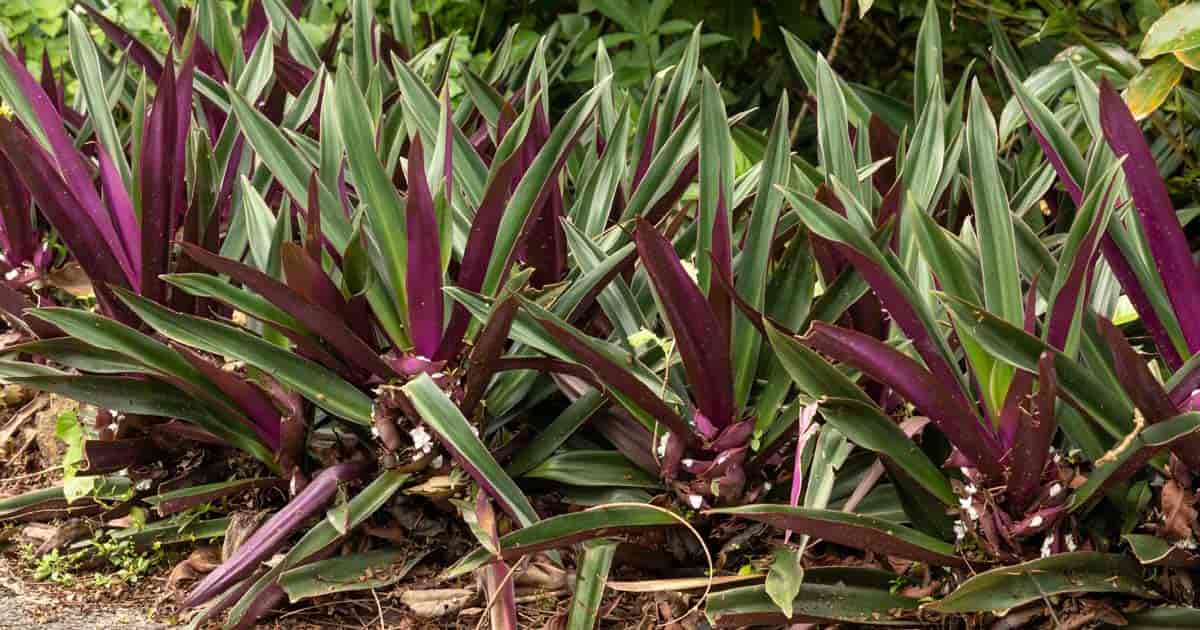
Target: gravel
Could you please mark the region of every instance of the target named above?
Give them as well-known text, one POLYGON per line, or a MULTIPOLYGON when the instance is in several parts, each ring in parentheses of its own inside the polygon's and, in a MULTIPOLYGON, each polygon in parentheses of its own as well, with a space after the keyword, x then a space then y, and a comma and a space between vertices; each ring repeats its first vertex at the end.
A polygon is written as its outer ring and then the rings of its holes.
POLYGON ((36 628, 42 630, 164 630, 172 626, 148 622, 143 611, 130 608, 110 607, 99 609, 93 605, 64 602, 56 598, 29 594, 19 594, 0 586, 0 630, 31 630, 36 628))

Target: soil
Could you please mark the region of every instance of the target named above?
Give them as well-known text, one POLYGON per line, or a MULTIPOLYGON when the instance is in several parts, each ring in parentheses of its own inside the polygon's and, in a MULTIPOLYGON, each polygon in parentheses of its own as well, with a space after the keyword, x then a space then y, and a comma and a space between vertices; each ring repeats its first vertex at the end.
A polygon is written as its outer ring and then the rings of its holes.
MULTIPOLYGON (((61 522, 0 524, 0 630, 44 628, 52 630, 150 630, 185 627, 191 615, 175 605, 190 582, 173 588, 170 581, 171 570, 193 551, 186 545, 173 545, 164 561, 131 585, 112 579, 107 586, 98 586, 95 577, 104 577, 108 569, 72 571, 70 583, 34 580, 32 552, 61 522)), ((378 590, 358 591, 308 600, 298 605, 288 605, 256 627, 260 630, 356 629, 411 630, 488 627, 486 606, 471 578, 450 584, 436 579, 448 558, 457 557, 470 547, 469 534, 459 531, 444 514, 424 514, 416 510, 407 513, 416 521, 405 524, 414 540, 395 543, 416 548, 433 547, 438 549, 397 584, 378 590), (406 592, 458 589, 460 601, 441 617, 419 616, 406 604, 406 592)), ((64 445, 54 436, 54 417, 74 402, 49 396, 33 396, 10 386, 0 389, 0 498, 62 484, 60 464, 64 445)), ((520 628, 564 629, 571 596, 568 577, 561 573, 534 580, 528 567, 517 580, 518 620, 520 628)), ((602 604, 601 629, 654 628, 691 605, 653 595, 613 594, 602 604)), ((696 628, 692 621, 674 627, 696 628)), ((219 626, 210 623, 205 630, 219 626)))

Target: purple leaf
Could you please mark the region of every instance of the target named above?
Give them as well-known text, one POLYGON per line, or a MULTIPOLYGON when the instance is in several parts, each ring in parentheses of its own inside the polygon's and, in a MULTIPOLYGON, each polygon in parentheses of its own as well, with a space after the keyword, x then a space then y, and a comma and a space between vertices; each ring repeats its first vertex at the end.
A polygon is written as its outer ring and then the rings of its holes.
POLYGON ((355 312, 339 290, 322 268, 318 259, 314 259, 299 245, 293 242, 287 242, 282 245, 280 252, 282 266, 288 286, 309 302, 339 316, 359 338, 369 342, 371 338, 371 318, 355 312))
MULTIPOLYGON (((174 88, 175 104, 175 123, 172 142, 174 157, 172 173, 172 195, 173 225, 180 224, 188 208, 187 190, 187 143, 191 121, 194 73, 195 74, 197 46, 193 45, 183 63, 178 74, 174 88)), ((196 38, 195 43, 202 45, 202 40, 196 38)))
POLYGON ((307 192, 307 202, 305 216, 305 248, 308 255, 312 260, 319 262, 321 258, 323 235, 321 228, 321 221, 319 195, 319 182, 316 169, 310 175, 307 192))
POLYGON ((568 331, 549 319, 537 320, 557 342, 563 346, 585 366, 593 372, 606 384, 619 392, 685 442, 694 443, 695 439, 689 427, 678 414, 649 388, 630 372, 593 348, 587 343, 577 338, 573 332, 568 331))
POLYGON ((645 219, 651 223, 657 223, 665 217, 670 210, 674 208, 688 188, 695 181, 699 168, 699 157, 693 157, 686 165, 671 188, 657 201, 645 215, 645 219))
POLYGON ((246 21, 243 27, 243 41, 244 55, 249 58, 261 37, 266 31, 269 26, 269 21, 262 0, 250 0, 249 8, 246 21))
MULTIPOLYGON (((1116 375, 1123 389, 1148 423, 1153 424, 1173 417, 1180 412, 1167 393, 1148 368, 1146 360, 1133 348, 1118 328, 1105 318, 1097 317, 1097 326, 1112 356, 1116 375)), ((1200 450, 1195 456, 1200 459, 1200 450)))
POLYGON ((691 392, 697 407, 719 430, 733 423, 735 413, 733 398, 730 356, 728 344, 719 343, 723 336, 719 322, 705 298, 682 265, 671 242, 656 231, 653 226, 644 220, 639 220, 635 233, 636 248, 658 295, 675 340, 687 374, 691 392))
POLYGON ((886 196, 896 183, 896 167, 895 158, 897 154, 899 145, 899 138, 892 130, 879 116, 872 114, 869 120, 869 129, 868 138, 872 159, 879 160, 886 158, 892 158, 889 162, 880 167, 872 176, 873 184, 879 194, 886 196))
MULTIPOLYGON (((1178 369, 1182 361, 1164 326, 1130 264, 1111 236, 1107 232, 1101 236, 1100 246, 1101 252, 1154 341, 1156 346, 1166 362, 1173 369, 1178 369)), ((1060 181, 1077 207, 1082 205, 1084 201, 1082 188, 1075 182, 1062 157, 1050 142, 1036 123, 1036 118, 1025 111, 1031 131, 1046 157, 1056 172, 1060 181)))
POLYGON ((1055 402, 1057 394, 1057 377, 1054 366, 1054 356, 1049 352, 1043 352, 1038 361, 1038 391, 1036 397, 1036 409, 1030 410, 1027 405, 1018 405, 1019 439, 1015 440, 1009 458, 1011 471, 1006 488, 1007 501, 1011 514, 1022 514, 1037 496, 1051 443, 1057 427, 1055 411, 1055 402))
POLYGON ((267 559, 284 544, 288 536, 308 518, 321 512, 334 497, 342 483, 360 478, 370 469, 366 462, 354 462, 334 465, 322 470, 294 499, 262 525, 237 550, 234 554, 196 585, 184 601, 184 607, 193 607, 202 604, 249 575, 258 567, 259 563, 267 559))
POLYGON ((26 310, 36 307, 25 295, 5 282, 0 282, 0 310, 6 313, 13 318, 22 322, 31 329, 36 336, 42 339, 67 336, 62 330, 55 326, 35 317, 31 317, 26 314, 26 310))
MULTIPOLYGON (((1116 375, 1123 388, 1148 425, 1168 420, 1182 412, 1148 368, 1145 360, 1130 344, 1118 328, 1105 318, 1097 317, 1097 325, 1112 355, 1116 375)), ((1178 440, 1172 444, 1171 451, 1193 471, 1200 470, 1200 435, 1189 435, 1178 440)))
POLYGON ((318 305, 309 302, 294 290, 261 272, 238 262, 211 253, 195 245, 180 243, 181 251, 190 258, 211 271, 226 275, 254 291, 299 321, 314 334, 327 341, 346 363, 385 380, 395 376, 395 372, 375 352, 371 347, 351 330, 339 316, 318 305))
POLYGON ((495 306, 486 324, 477 337, 468 359, 467 369, 463 381, 464 395, 460 408, 465 416, 469 418, 473 416, 475 408, 482 399, 495 368, 495 362, 501 357, 517 308, 517 300, 513 297, 509 297, 495 306))
POLYGON ((160 76, 154 101, 150 112, 145 121, 139 167, 142 237, 141 295, 155 301, 165 304, 166 286, 159 276, 168 272, 171 242, 174 232, 174 186, 172 180, 175 175, 174 165, 177 154, 175 148, 177 118, 176 111, 175 80, 173 74, 172 51, 168 51, 164 71, 160 76))
POLYGON ((658 104, 655 103, 651 111, 646 133, 643 139, 642 148, 632 181, 631 190, 636 190, 647 172, 652 162, 654 145, 653 139, 656 135, 657 125, 658 104))
POLYGON ((949 386, 916 361, 874 337, 819 321, 813 323, 808 333, 802 340, 805 344, 841 362, 854 366, 873 379, 892 388, 928 416, 953 445, 989 478, 1000 479, 1003 471, 998 458, 1002 452, 994 437, 984 429, 971 409, 963 407, 951 393, 949 386))
POLYGON ((43 47, 41 79, 41 84, 42 88, 57 111, 61 114, 64 108, 63 99, 63 95, 55 81, 55 77, 48 53, 48 49, 43 47))
MULTIPOLYGON (((525 234, 522 240, 523 260, 535 270, 531 278, 531 283, 536 289, 560 281, 566 274, 566 243, 561 224, 563 213, 563 202, 561 182, 557 176, 560 165, 556 165, 548 182, 543 186, 529 220, 524 228, 525 234)), ((548 116, 542 107, 537 105, 532 126, 521 150, 524 156, 522 172, 532 163, 539 150, 550 136, 551 130, 548 116)))
POLYGON ((83 447, 85 465, 79 470, 90 475, 109 473, 155 461, 160 454, 152 440, 140 438, 134 439, 100 440, 86 440, 83 447))
POLYGON ((432 197, 425 174, 423 150, 419 138, 413 138, 408 159, 408 193, 405 210, 406 217, 407 249, 406 281, 410 324, 416 352, 419 356, 434 357, 442 341, 444 308, 442 288, 442 273, 439 231, 432 197))
POLYGON ((136 269, 142 269, 141 235, 138 215, 123 181, 108 151, 102 148, 98 151, 99 163, 100 183, 109 212, 115 218, 119 234, 126 249, 131 255, 132 263, 136 269))
POLYGON ((32 200, 28 191, 22 183, 12 163, 0 151, 0 242, 7 265, 15 267, 24 262, 32 262, 38 245, 38 233, 33 222, 32 200))
POLYGON ((181 344, 171 343, 173 347, 207 379, 219 389, 237 405, 238 410, 246 415, 257 434, 272 451, 279 450, 281 415, 271 400, 262 390, 214 364, 193 350, 181 344))
MULTIPOLYGON (((730 240, 731 236, 728 213, 725 203, 724 193, 719 191, 713 229, 711 258, 714 264, 714 272, 727 277, 732 277, 732 246, 730 240)), ((731 322, 732 317, 730 292, 719 282, 710 282, 708 299, 711 310, 715 314, 725 347, 729 347, 732 333, 731 322)))
MULTIPOLYGON (((1016 438, 1021 421, 1021 406, 1026 398, 1032 391, 1034 375, 1023 370, 1017 370, 1014 374, 1000 412, 999 431, 1002 443, 1005 448, 1011 448, 1016 438)), ((1037 300, 1037 277, 1031 283, 1026 295, 1023 307, 1024 317, 1024 330, 1032 336, 1036 333, 1037 314, 1036 310, 1037 300)))
MULTIPOLYGON (((456 280, 457 287, 477 293, 482 285, 509 194, 509 189, 515 174, 519 153, 514 152, 497 170, 489 183, 471 226, 456 280)), ((463 337, 470 321, 470 314, 463 305, 455 303, 450 320, 442 339, 442 343, 433 359, 438 360, 451 360, 457 355, 463 344, 463 337)))
POLYGON ((142 68, 150 81, 157 82, 162 71, 162 65, 151 50, 122 27, 114 23, 86 2, 75 5, 86 11, 104 33, 106 37, 114 42, 118 48, 128 51, 130 58, 142 68))
MULTIPOLYGON (((7 48, 0 49, 19 87, 29 103, 48 142, 62 180, 74 199, 67 207, 73 206, 71 214, 89 217, 99 237, 110 249, 109 255, 115 259, 122 269, 125 280, 120 282, 121 286, 137 286, 137 273, 126 251, 122 247, 110 217, 94 186, 91 173, 64 127, 64 122, 47 95, 28 72, 22 62, 7 48)), ((8 158, 15 164, 17 160, 11 153, 8 158)), ((62 196, 62 192, 55 191, 56 195, 62 196)), ((26 182, 27 188, 34 188, 26 182)))
MULTIPOLYGON (((911 341, 914 348, 936 380, 947 398, 943 403, 963 414, 958 422, 975 421, 976 415, 962 388, 958 373, 943 355, 933 334, 926 326, 915 306, 909 302, 908 295, 896 283, 891 274, 871 257, 846 243, 830 241, 835 249, 850 262, 873 290, 892 319, 911 341)), ((999 468, 994 463, 1000 452, 993 436, 975 428, 981 438, 971 440, 975 445, 955 445, 985 451, 993 463, 976 461, 976 465, 982 465, 995 472, 999 468)))
POLYGON ((1126 157, 1122 165, 1128 187, 1151 253, 1177 317, 1190 352, 1200 351, 1200 277, 1191 256, 1191 250, 1153 156, 1139 127, 1120 95, 1107 80, 1102 80, 1100 87, 1100 119, 1106 140, 1118 158, 1126 157))
POLYGON ((41 146, 11 119, 0 118, 0 146, 42 213, 57 230, 60 237, 96 285, 112 284, 118 286, 128 286, 127 278, 112 249, 95 227, 89 215, 83 212, 79 202, 41 146))

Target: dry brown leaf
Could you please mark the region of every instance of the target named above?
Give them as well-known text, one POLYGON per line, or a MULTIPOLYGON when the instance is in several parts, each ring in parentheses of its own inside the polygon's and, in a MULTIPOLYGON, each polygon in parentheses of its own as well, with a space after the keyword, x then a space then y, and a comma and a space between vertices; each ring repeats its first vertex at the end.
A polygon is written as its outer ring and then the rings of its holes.
POLYGON ((45 540, 35 551, 35 555, 39 556, 64 547, 79 540, 91 534, 91 528, 81 519, 71 519, 58 526, 50 537, 45 540))
POLYGON ((1184 540, 1191 537, 1197 517, 1197 510, 1193 507, 1194 495, 1174 480, 1169 480, 1163 486, 1160 499, 1161 510, 1164 516, 1164 523, 1159 526, 1158 535, 1172 541, 1184 540))
POLYGON ((94 290, 89 277, 79 264, 72 262, 50 271, 46 276, 47 283, 52 286, 68 293, 77 298, 89 298, 94 297, 94 290))
POLYGON ((221 557, 227 559, 233 554, 242 543, 249 538, 268 516, 268 511, 240 511, 231 515, 231 520, 226 532, 222 549, 221 557))
POLYGON ((476 597, 476 591, 472 589, 458 589, 444 589, 408 590, 400 595, 401 602, 410 608, 416 616, 427 619, 440 617, 445 615, 459 612, 476 597))

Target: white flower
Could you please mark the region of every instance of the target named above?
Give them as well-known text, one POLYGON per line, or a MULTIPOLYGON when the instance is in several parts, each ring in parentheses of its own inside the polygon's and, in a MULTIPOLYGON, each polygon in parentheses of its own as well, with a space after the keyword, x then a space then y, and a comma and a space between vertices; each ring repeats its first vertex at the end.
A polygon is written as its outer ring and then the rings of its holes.
POLYGON ((764 482, 763 489, 764 487, 764 492, 768 492, 773 488, 773 484, 769 482, 764 482))
POLYGON ((434 468, 438 468, 442 467, 445 458, 441 455, 437 455, 431 463, 434 468))
POLYGON ((114 421, 108 425, 107 424, 107 428, 110 432, 115 433, 119 430, 119 426, 117 422, 114 421))
POLYGON ((969 483, 964 486, 964 492, 968 495, 975 495, 978 491, 977 487, 973 483, 969 483))
POLYGON ((425 453, 431 452, 433 447, 432 438, 423 426, 419 426, 409 432, 413 443, 414 448, 425 453))
POLYGON ((1061 483, 1055 482, 1049 489, 1049 497, 1053 498, 1058 496, 1062 492, 1063 488, 1061 483))
POLYGON ((378 428, 372 425, 371 430, 371 434, 373 438, 377 439, 381 436, 380 435, 378 428))
POLYGON ((691 458, 686 458, 681 460, 681 464, 686 467, 690 467, 694 465, 695 464, 695 460, 691 458))
POLYGON ((1044 523, 1044 518, 1040 515, 1036 515, 1030 520, 1029 525, 1032 529, 1040 526, 1044 523))
POLYGON ((1054 537, 1052 533, 1046 536, 1041 547, 1041 558, 1049 557, 1052 552, 1052 546, 1054 541, 1054 537))
POLYGON ((968 497, 959 499, 960 507, 966 511, 971 520, 976 520, 979 518, 979 514, 973 503, 972 499, 968 497))
POLYGON ((658 442, 656 450, 658 457, 665 457, 668 442, 670 434, 665 432, 660 438, 658 442))
POLYGON ((5 279, 9 281, 16 279, 19 274, 19 271, 16 267, 5 273, 5 279))
POLYGON ((957 519, 953 526, 957 541, 960 541, 964 539, 967 532, 967 528, 965 524, 961 519, 957 519))
POLYGON ((1067 550, 1072 552, 1077 550, 1078 547, 1074 539, 1072 534, 1069 533, 1064 536, 1064 542, 1067 550))
POLYGON ((688 496, 688 501, 692 508, 698 510, 702 507, 703 501, 702 496, 693 494, 688 496))

